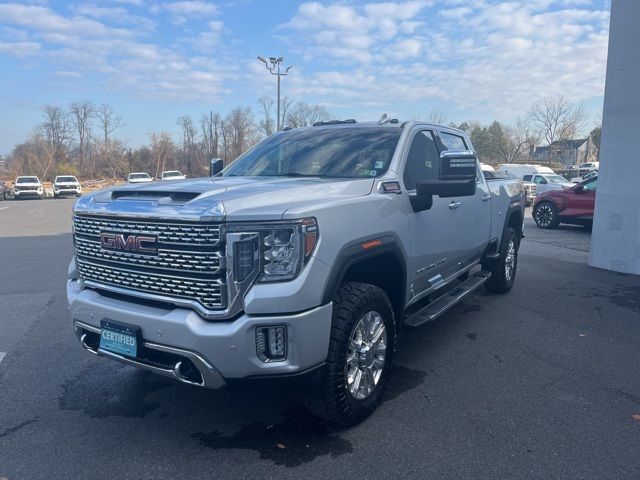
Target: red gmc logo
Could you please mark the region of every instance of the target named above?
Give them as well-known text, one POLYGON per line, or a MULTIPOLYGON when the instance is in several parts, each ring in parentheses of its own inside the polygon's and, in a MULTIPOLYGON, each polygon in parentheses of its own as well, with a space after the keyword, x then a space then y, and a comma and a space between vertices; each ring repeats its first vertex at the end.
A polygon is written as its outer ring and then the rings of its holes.
POLYGON ((157 255, 157 247, 155 246, 157 239, 155 236, 136 235, 132 234, 130 235, 106 232, 101 232, 100 238, 101 240, 101 247, 110 250, 114 250, 127 251, 137 253, 153 255, 157 255))

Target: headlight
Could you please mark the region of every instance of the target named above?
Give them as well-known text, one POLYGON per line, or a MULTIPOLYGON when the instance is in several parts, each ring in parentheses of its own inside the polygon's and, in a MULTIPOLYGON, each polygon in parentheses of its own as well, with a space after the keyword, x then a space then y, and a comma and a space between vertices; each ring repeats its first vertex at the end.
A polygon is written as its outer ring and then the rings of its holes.
POLYGON ((253 225, 229 225, 229 231, 247 233, 247 239, 236 243, 234 253, 234 270, 237 281, 242 281, 249 276, 257 264, 260 270, 258 280, 263 282, 291 280, 297 276, 315 248, 318 237, 318 228, 315 219, 311 218, 290 222, 278 222, 253 225), (255 259, 252 255, 256 234, 259 245, 259 258, 255 259), (254 234, 252 238, 248 236, 254 234))

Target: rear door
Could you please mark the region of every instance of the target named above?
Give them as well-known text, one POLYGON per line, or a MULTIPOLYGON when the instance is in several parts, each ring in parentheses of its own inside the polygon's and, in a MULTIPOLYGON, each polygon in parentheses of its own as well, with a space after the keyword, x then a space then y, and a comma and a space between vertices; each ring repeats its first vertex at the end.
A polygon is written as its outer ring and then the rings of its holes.
POLYGON ((569 200, 570 206, 573 210, 572 215, 573 216, 587 220, 592 220, 594 212, 596 188, 597 186, 597 177, 590 180, 583 184, 583 190, 578 193, 574 193, 569 200))

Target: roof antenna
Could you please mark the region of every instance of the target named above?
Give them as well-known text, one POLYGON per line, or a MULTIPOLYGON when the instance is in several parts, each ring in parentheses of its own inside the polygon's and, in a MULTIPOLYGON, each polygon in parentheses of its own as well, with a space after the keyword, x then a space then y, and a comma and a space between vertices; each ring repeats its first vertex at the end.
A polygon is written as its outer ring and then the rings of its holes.
POLYGON ((389 121, 389 119, 386 113, 383 113, 380 118, 378 123, 379 125, 383 125, 385 123, 389 121))

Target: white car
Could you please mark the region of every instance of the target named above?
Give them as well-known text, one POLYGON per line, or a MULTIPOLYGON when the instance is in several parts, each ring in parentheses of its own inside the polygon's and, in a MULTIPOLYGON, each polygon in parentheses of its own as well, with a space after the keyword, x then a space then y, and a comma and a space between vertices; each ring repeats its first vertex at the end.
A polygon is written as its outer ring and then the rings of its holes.
POLYGON ((163 171, 161 174, 160 180, 164 181, 175 180, 182 180, 186 179, 186 176, 179 171, 175 170, 177 171, 163 171))
POLYGON ((37 176, 20 176, 16 178, 15 184, 13 190, 15 200, 22 198, 34 198, 43 199, 43 187, 37 176))
POLYGON ((130 173, 128 176, 128 183, 145 183, 152 182, 153 178, 146 173, 142 172, 133 172, 135 173, 130 173))
POLYGON ((536 186, 536 192, 538 195, 542 193, 554 190, 560 190, 574 186, 575 185, 560 175, 556 174, 537 174, 535 175, 525 175, 522 179, 526 182, 533 182, 536 186))
POLYGON ((79 181, 75 176, 67 175, 63 175, 61 176, 56 176, 53 184, 53 188, 54 198, 58 198, 63 197, 67 195, 74 195, 78 197, 82 194, 82 188, 79 181))

